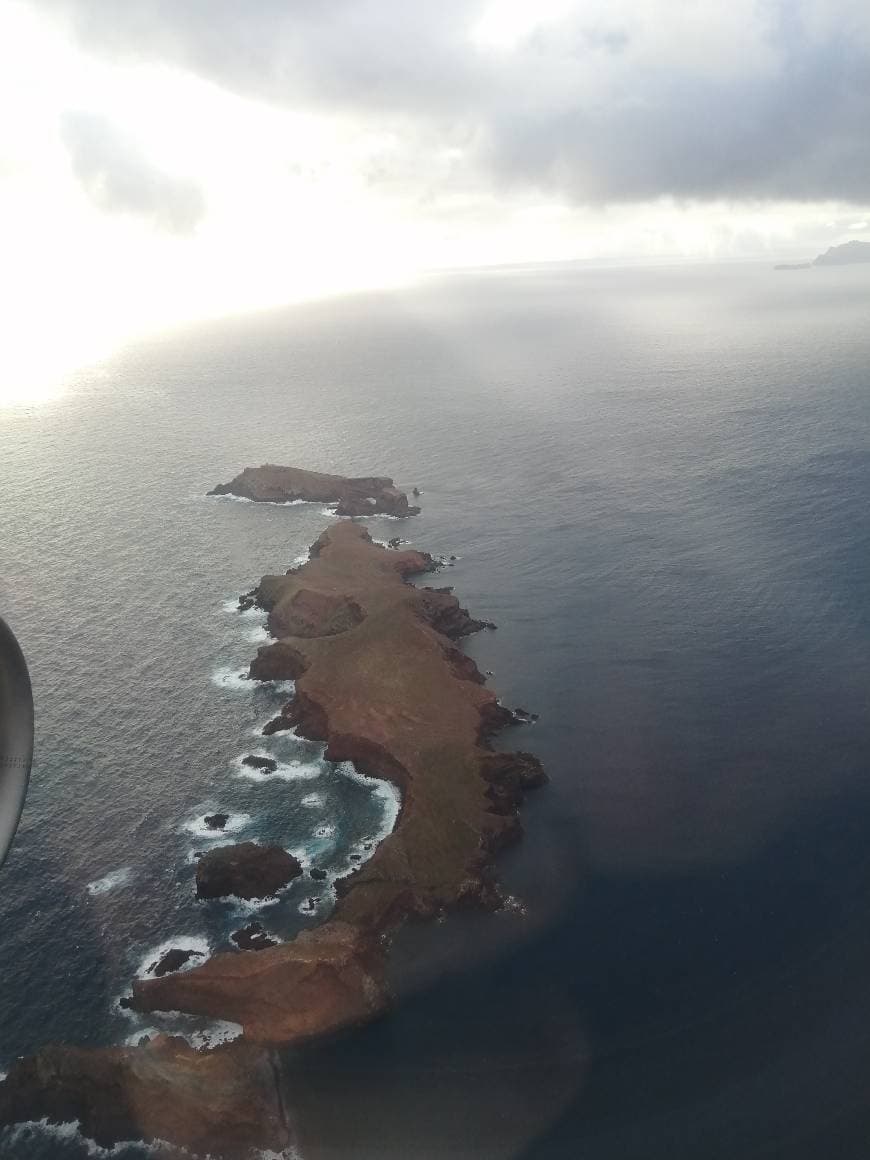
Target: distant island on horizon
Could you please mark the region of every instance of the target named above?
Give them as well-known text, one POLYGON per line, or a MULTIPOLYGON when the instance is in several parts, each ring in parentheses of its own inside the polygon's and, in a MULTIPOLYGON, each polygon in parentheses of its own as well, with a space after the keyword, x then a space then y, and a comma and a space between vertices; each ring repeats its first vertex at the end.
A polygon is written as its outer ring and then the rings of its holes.
POLYGON ((858 240, 853 240, 830 248, 824 253, 817 256, 814 260, 800 263, 782 263, 775 266, 775 270, 788 270, 807 269, 818 266, 848 265, 866 263, 870 263, 870 242, 865 242, 858 240))

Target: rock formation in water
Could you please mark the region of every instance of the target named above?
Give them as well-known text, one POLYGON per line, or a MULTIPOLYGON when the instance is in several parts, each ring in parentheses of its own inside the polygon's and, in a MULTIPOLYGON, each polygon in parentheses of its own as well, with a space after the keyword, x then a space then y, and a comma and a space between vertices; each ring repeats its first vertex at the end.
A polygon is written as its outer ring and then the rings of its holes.
POLYGON ((275 845, 262 845, 252 842, 216 847, 204 854, 196 866, 196 896, 204 899, 223 898, 231 895, 244 899, 256 899, 270 897, 302 872, 301 863, 283 848, 275 845))
POLYGON ((385 514, 402 517, 417 514, 420 508, 408 504, 407 495, 395 486, 393 480, 387 477, 346 477, 273 464, 266 464, 256 468, 248 467, 228 483, 217 485, 208 495, 232 495, 258 502, 290 502, 300 500, 338 505, 336 511, 340 516, 368 516, 376 514, 385 514))
POLYGON ((246 755, 242 760, 242 764, 247 767, 260 771, 275 772, 279 766, 275 759, 265 756, 257 754, 246 755))
POLYGON ((156 977, 161 977, 168 973, 177 971, 191 959, 197 957, 203 957, 204 952, 193 949, 171 948, 149 967, 148 973, 156 977))
POLYGON ((241 950, 262 950, 269 946, 277 945, 277 940, 270 937, 263 927, 261 923, 255 921, 231 934, 231 939, 241 950))

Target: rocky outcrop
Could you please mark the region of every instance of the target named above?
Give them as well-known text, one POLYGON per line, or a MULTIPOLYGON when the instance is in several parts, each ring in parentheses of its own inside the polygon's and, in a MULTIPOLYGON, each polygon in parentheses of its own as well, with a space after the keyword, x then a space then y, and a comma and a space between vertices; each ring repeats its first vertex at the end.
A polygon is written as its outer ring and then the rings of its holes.
POLYGON ((251 842, 218 847, 205 853, 196 864, 196 897, 207 899, 234 896, 245 899, 270 897, 302 872, 301 863, 284 849, 275 845, 266 846, 251 842))
POLYGON ((420 508, 408 504, 407 495, 395 486, 393 480, 387 477, 345 477, 285 466, 267 464, 256 468, 248 467, 228 483, 217 485, 208 495, 232 495, 260 502, 290 502, 299 500, 337 505, 336 514, 353 517, 385 514, 402 517, 417 514, 420 508))
POLYGON ((45 1118, 54 1123, 79 1122, 83 1135, 108 1148, 121 1140, 168 1141, 199 1156, 211 1155, 235 1159, 251 1156, 255 1148, 279 1152, 291 1143, 270 1053, 238 1041, 207 1052, 196 1051, 181 1039, 158 1036, 135 1047, 91 1049, 51 1046, 13 1064, 0 1087, 0 1125, 45 1118))
POLYGON ((156 977, 161 977, 168 973, 176 972, 192 958, 203 957, 203 952, 193 949, 171 948, 154 963, 148 968, 148 973, 156 977))
POLYGON ((217 814, 207 815, 203 818, 204 823, 208 829, 216 831, 223 831, 230 816, 226 813, 215 813, 217 814))
POLYGON ((250 754, 242 758, 242 764, 247 767, 261 771, 274 772, 278 769, 278 764, 276 760, 267 756, 256 754, 250 754))

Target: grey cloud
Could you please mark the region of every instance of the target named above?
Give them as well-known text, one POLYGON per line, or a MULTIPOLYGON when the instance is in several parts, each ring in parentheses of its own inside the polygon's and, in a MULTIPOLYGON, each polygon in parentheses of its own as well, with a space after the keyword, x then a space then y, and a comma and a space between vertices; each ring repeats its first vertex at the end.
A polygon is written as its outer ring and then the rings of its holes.
POLYGON ((291 105, 311 99, 339 106, 439 112, 470 94, 481 80, 466 31, 480 5, 463 0, 442 0, 437 4, 404 3, 395 0, 123 0, 32 0, 33 6, 66 18, 83 44, 109 54, 174 62, 243 94, 291 105))
POLYGON ((205 202, 201 189, 196 183, 167 174, 155 166, 108 119, 89 113, 69 113, 62 123, 62 136, 69 153, 75 175, 93 202, 105 211, 134 214, 169 232, 182 234, 192 232, 205 213, 205 202))
POLYGON ((489 124, 487 164, 505 180, 560 188, 581 201, 636 201, 668 194, 681 198, 705 200, 725 198, 813 200, 831 198, 864 201, 870 194, 870 57, 865 47, 842 38, 823 43, 799 42, 782 51, 777 69, 763 76, 737 75, 726 81, 706 78, 703 74, 647 73, 629 98, 590 106, 571 102, 518 116, 499 110, 489 124))
MULTIPOLYGON (((83 44, 108 54, 171 61, 233 90, 290 106, 351 112, 364 123, 399 125, 410 157, 439 136, 473 142, 447 180, 500 188, 538 189, 583 202, 635 201, 665 195, 688 199, 739 198, 813 200, 829 198, 867 201, 870 191, 870 45, 861 0, 760 0, 746 15, 756 42, 770 52, 770 64, 744 63, 727 43, 704 51, 722 54, 731 68, 708 67, 689 42, 665 66, 643 42, 643 21, 596 22, 580 4, 575 14, 533 35, 510 54, 480 54, 467 35, 484 4, 467 0, 442 0, 436 5, 383 0, 124 0, 31 0, 69 20, 83 44), (813 21, 821 5, 843 20, 813 21)), ((688 6, 677 0, 660 7, 668 45, 682 46, 688 6)))

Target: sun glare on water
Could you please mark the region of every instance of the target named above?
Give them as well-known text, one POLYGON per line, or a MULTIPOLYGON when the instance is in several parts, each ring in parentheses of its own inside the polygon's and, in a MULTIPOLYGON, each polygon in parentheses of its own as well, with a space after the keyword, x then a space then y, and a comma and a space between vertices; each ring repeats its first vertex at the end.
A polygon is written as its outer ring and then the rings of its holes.
POLYGON ((76 327, 74 323, 51 315, 38 325, 33 319, 18 318, 18 327, 12 326, 0 346, 0 409, 43 405, 57 399, 69 387, 75 370, 96 364, 110 354, 115 344, 108 333, 101 335, 76 327))

